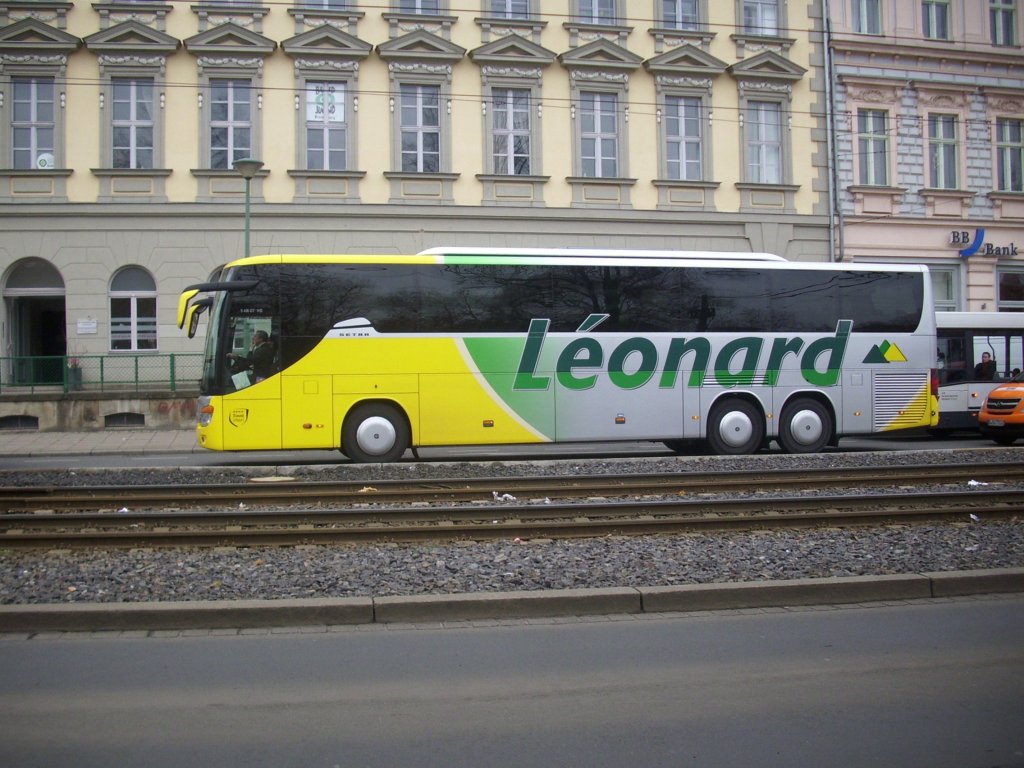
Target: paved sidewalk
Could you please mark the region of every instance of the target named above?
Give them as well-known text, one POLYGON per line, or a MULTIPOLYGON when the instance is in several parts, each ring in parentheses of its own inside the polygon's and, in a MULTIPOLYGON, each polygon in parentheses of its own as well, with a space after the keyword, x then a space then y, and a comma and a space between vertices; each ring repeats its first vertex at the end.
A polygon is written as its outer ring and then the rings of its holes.
POLYGON ((0 434, 0 456, 50 456, 113 453, 197 453, 206 451, 197 445, 194 429, 108 429, 100 430, 63 432, 59 431, 5 431, 0 434))

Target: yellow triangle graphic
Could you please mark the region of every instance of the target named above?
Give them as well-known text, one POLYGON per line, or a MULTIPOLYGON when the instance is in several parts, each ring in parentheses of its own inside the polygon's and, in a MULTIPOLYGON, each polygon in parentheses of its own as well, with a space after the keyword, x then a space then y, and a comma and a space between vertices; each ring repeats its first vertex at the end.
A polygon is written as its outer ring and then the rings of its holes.
POLYGON ((889 347, 885 353, 885 357, 888 362, 907 362, 907 359, 900 349, 894 344, 890 343, 889 347))

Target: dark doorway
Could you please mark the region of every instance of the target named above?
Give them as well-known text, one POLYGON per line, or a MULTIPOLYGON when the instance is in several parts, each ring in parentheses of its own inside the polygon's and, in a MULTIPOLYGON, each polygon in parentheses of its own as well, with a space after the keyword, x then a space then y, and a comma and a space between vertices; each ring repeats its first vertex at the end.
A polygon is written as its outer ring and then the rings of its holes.
POLYGON ((13 353, 12 380, 15 385, 62 384, 64 360, 67 349, 65 333, 66 321, 64 297, 22 297, 9 298, 14 336, 12 340, 13 353))
POLYGON ((35 257, 28 257, 16 263, 7 277, 3 290, 8 335, 4 342, 9 358, 4 360, 3 380, 19 385, 63 384, 65 359, 67 352, 64 282, 59 273, 48 261, 35 257))

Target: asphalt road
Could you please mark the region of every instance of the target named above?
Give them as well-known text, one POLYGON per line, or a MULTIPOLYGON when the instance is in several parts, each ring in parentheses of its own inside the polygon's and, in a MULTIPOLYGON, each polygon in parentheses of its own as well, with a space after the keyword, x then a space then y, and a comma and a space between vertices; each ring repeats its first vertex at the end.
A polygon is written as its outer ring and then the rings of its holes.
POLYGON ((2 638, 0 655, 0 764, 7 766, 150 766, 364 766, 470 767, 490 766, 693 766, 969 768, 1024 766, 1024 596, 998 597, 855 607, 712 613, 674 617, 512 622, 504 625, 406 626, 265 631, 248 634, 65 635, 2 638))

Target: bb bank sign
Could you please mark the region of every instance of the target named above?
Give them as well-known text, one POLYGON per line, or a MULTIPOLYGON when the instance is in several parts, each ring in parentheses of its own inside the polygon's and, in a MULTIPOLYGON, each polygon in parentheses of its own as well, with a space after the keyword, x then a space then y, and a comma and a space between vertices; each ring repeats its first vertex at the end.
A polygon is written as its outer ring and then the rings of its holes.
POLYGON ((1000 246, 992 243, 985 242, 985 228, 976 228, 973 233, 967 230, 950 232, 950 244, 957 247, 959 256, 963 258, 969 258, 977 255, 998 257, 1009 256, 1014 257, 1018 255, 1018 246, 1012 242, 1007 245, 1000 246))

